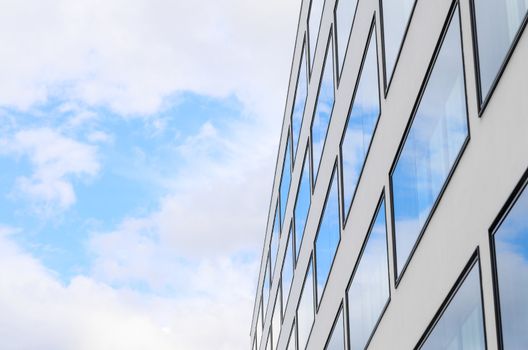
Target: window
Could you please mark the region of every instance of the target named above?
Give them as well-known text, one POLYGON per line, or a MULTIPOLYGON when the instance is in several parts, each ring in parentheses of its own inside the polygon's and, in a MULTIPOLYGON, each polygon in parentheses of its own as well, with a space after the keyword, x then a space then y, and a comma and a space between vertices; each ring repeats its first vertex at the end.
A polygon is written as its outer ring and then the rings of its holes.
POLYGON ((487 100, 493 87, 495 80, 506 60, 510 49, 518 36, 525 21, 528 10, 528 0, 510 0, 506 1, 488 0, 473 0, 475 37, 477 44, 478 62, 479 70, 478 75, 480 86, 480 102, 487 100))
POLYGON ((270 287, 270 263, 269 254, 268 256, 265 268, 263 284, 263 288, 262 292, 263 298, 264 316, 265 314, 267 309, 267 305, 269 297, 270 287))
POLYGON ((416 111, 406 134, 395 165, 391 173, 396 261, 396 273, 399 277, 406 265, 432 213, 433 209, 469 138, 467 116, 459 15, 457 6, 451 13, 450 22, 437 55, 433 62, 433 67, 427 79, 423 93, 417 104, 416 111))
POLYGON ((296 199, 294 211, 294 218, 296 254, 296 261, 299 254, 301 244, 311 201, 311 186, 310 182, 309 159, 309 147, 307 147, 303 162, 303 166, 299 188, 296 199))
POLYGON ((283 316, 285 311, 288 298, 293 278, 294 269, 293 248, 293 232, 290 226, 285 256, 283 263, 282 272, 282 294, 283 316))
POLYGON ((312 178, 315 185, 320 162, 333 108, 334 102, 334 82, 332 52, 331 46, 332 44, 331 36, 330 36, 327 47, 321 82, 319 88, 315 110, 311 126, 312 153, 313 169, 314 176, 312 178))
POLYGON ((301 58, 301 63, 298 71, 298 75, 293 107, 292 118, 293 149, 294 159, 296 159, 297 145, 300 134, 307 96, 307 91, 308 87, 307 78, 306 59, 304 42, 303 42, 301 58))
POLYGON ((502 340, 502 349, 528 349, 528 225, 528 191, 524 182, 522 189, 517 192, 512 202, 505 210, 505 215, 501 215, 498 226, 492 233, 492 248, 495 260, 495 275, 497 306, 500 317, 499 323, 502 331, 499 336, 502 340))
POLYGON ((276 261, 277 257, 278 249, 280 238, 280 226, 279 218, 278 203, 277 203, 274 220, 273 227, 270 244, 271 270, 271 277, 273 280, 273 275, 276 261))
POLYGON ((286 149, 285 154, 282 171, 280 186, 280 201, 281 229, 284 222, 285 216, 285 212, 287 204, 288 197, 291 180, 291 158, 290 141, 289 132, 286 142, 286 149))
POLYGON ((406 32, 408 24, 409 24, 415 1, 416 0, 382 0, 382 22, 385 68, 385 83, 387 89, 392 77, 393 73, 406 32))
POLYGON ((257 315, 257 321, 255 333, 257 335, 255 336, 256 340, 257 346, 260 346, 261 337, 263 328, 262 319, 262 299, 260 299, 259 302, 259 307, 257 315))
POLYGON ((367 43, 366 50, 356 89, 349 113, 341 146, 343 181, 343 188, 344 214, 345 222, 348 214, 363 167, 373 136, 380 113, 380 103, 376 41, 374 28, 371 32, 369 42, 367 43))
POLYGON ((266 349, 268 350, 272 350, 272 346, 271 331, 268 334, 266 349))
POLYGON ((293 324, 290 332, 289 339, 287 347, 287 350, 296 350, 297 348, 296 330, 295 329, 296 324, 294 322, 293 324))
POLYGON ((299 346, 299 350, 305 350, 307 343, 312 327, 315 313, 314 304, 313 278, 312 271, 312 263, 311 258, 306 273, 304 283, 299 302, 297 312, 297 326, 299 346))
POLYGON ((344 329, 344 325, 342 307, 339 310, 339 311, 335 321, 328 341, 325 347, 325 350, 345 350, 344 329))
POLYGON ((277 296, 276 300, 275 298, 275 303, 272 318, 272 335, 273 349, 277 349, 277 346, 281 328, 281 300, 280 296, 277 296))
POLYGON ((340 241, 340 225, 339 214, 338 189, 336 171, 337 167, 335 166, 326 197, 315 241, 315 253, 314 251, 317 293, 317 300, 319 304, 332 266, 336 251, 340 241))
POLYGON ((484 327, 480 282, 479 264, 476 260, 470 269, 466 274, 446 302, 446 306, 442 307, 432 325, 432 329, 425 335, 425 339, 418 348, 428 350, 463 350, 486 349, 484 327))
POLYGON ((364 243, 347 292, 348 314, 348 321, 350 350, 362 350, 366 348, 389 301, 390 297, 386 227, 384 202, 382 198, 364 243))
POLYGON ((337 56, 337 60, 339 76, 341 75, 344 60, 355 16, 358 0, 338 0, 336 5, 335 14, 337 56))
POLYGON ((308 33, 309 43, 310 59, 311 65, 313 68, 313 64, 318 36, 324 5, 324 0, 311 0, 310 4, 310 8, 308 18, 308 33))

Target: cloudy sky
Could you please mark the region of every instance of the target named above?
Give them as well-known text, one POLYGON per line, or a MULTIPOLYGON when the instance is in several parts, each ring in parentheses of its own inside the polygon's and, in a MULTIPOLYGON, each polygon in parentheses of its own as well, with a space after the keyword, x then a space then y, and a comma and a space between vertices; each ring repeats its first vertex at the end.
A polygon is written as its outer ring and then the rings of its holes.
POLYGON ((235 349, 249 349, 249 330, 259 264, 300 5, 300 0, 190 0, 0 0, 0 337, 4 350, 235 349))

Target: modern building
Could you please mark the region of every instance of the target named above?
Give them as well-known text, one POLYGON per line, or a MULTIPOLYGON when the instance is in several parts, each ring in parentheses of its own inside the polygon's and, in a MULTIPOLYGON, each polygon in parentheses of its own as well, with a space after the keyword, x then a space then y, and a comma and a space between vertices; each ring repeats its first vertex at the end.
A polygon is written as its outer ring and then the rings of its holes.
POLYGON ((527 0, 303 0, 301 8, 273 188, 250 333, 252 349, 353 349, 447 349, 451 350, 500 349, 517 350, 528 349, 528 117, 528 67, 527 0))

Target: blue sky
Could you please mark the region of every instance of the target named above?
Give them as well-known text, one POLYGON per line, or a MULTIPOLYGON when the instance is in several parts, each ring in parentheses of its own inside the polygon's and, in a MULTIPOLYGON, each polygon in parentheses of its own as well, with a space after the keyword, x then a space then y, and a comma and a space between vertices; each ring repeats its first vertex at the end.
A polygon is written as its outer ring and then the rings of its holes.
POLYGON ((249 345, 249 329, 256 283, 296 29, 300 2, 230 0, 221 3, 210 0, 192 2, 159 0, 114 0, 106 2, 54 0, 21 2, 1 0, 0 39, 0 179, 0 333, 4 349, 246 349, 249 345))

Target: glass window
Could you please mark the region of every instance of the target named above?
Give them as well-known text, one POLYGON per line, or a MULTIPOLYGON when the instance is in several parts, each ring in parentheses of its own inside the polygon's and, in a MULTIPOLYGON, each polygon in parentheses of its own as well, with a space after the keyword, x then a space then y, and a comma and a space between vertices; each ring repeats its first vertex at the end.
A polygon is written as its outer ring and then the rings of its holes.
POLYGON ((362 350, 366 347, 389 300, 390 294, 388 264, 387 241, 384 200, 378 207, 373 224, 370 229, 356 267, 347 293, 349 329, 350 350, 362 350))
POLYGON ((507 213, 505 217, 493 236, 493 241, 496 263, 496 271, 501 325, 502 323, 502 340, 504 349, 528 349, 528 229, 528 192, 525 187, 507 213))
POLYGON ((293 235, 292 237, 293 232, 291 228, 289 232, 286 251, 282 269, 282 293, 283 297, 282 302, 283 308, 283 312, 285 311, 288 298, 293 278, 294 269, 293 250, 293 235))
POLYGON ((280 238, 280 226, 279 217, 278 204, 277 204, 273 226, 270 245, 271 269, 271 278, 273 278, 273 275, 276 261, 277 257, 278 249, 280 238))
POLYGON ((308 29, 309 45, 310 57, 311 67, 313 64, 318 36, 324 4, 324 0, 311 0, 310 9, 308 17, 308 29))
POLYGON ((282 171, 280 187, 280 203, 281 227, 283 226, 289 191, 291 180, 291 161, 290 138, 288 134, 285 154, 282 171))
MULTIPOLYGON (((262 293, 263 297, 263 304, 264 310, 267 310, 267 306, 269 297, 270 287, 270 263, 269 254, 267 260, 264 274, 263 287, 262 293)), ((262 312, 265 316, 266 311, 262 312)))
POLYGON ((277 346, 281 328, 281 304, 280 306, 281 300, 279 295, 275 300, 275 304, 272 317, 272 333, 273 349, 277 349, 277 346))
POLYGON ((339 215, 338 192, 336 169, 334 166, 334 171, 331 179, 319 225, 318 231, 315 240, 315 253, 314 251, 316 270, 317 299, 319 303, 325 287, 340 239, 340 226, 339 215))
POLYGON ((296 337, 295 328, 296 324, 294 322, 293 324, 290 332, 288 346, 287 345, 287 350, 296 350, 297 348, 297 341, 296 337))
POLYGON ((272 346, 271 331, 268 334, 266 349, 268 350, 272 350, 272 346))
POLYGON ((294 210, 295 230, 296 260, 298 256, 306 223, 311 201, 311 186, 310 182, 309 159, 309 148, 307 148, 303 162, 303 168, 294 210))
POLYGON ((299 350, 304 350, 305 348, 311 331, 315 313, 314 302, 313 280, 312 269, 312 263, 310 259, 305 279, 303 288, 299 302, 297 312, 297 326, 299 346, 299 350))
POLYGON ((307 82, 306 56, 305 53, 304 42, 303 44, 302 51, 301 63, 298 72, 297 84, 295 92, 294 102, 292 115, 292 119, 293 149, 294 156, 296 159, 297 145, 300 134, 304 112, 307 96, 308 83, 307 82))
POLYGON ((478 42, 478 56, 481 99, 485 99, 489 93, 492 85, 521 26, 528 10, 528 0, 509 0, 505 1, 489 0, 473 0, 475 16, 476 37, 478 42))
POLYGON ((311 125, 311 129, 313 172, 314 173, 313 180, 314 184, 315 184, 326 136, 330 122, 332 112, 334 103, 334 84, 332 51, 331 47, 332 43, 331 37, 328 43, 322 78, 320 83, 315 111, 311 125))
POLYGON ((360 75, 359 80, 350 110, 344 135, 341 147, 342 161, 344 205, 345 215, 348 213, 371 142, 380 113, 379 86, 376 41, 375 34, 375 30, 372 30, 360 75))
POLYGON ((407 26, 408 25, 415 1, 416 0, 382 0, 382 13, 384 46, 385 68, 385 81, 387 86, 392 77, 395 66, 404 38, 407 26))
POLYGON ((339 73, 341 72, 347 47, 355 15, 358 0, 338 0, 335 12, 337 52, 337 58, 339 73))
POLYGON ((450 23, 414 117, 395 167, 391 175, 396 253, 396 270, 399 277, 411 254, 438 198, 469 136, 468 131, 464 78, 458 6, 452 15, 450 23))
POLYGON ((442 350, 462 350, 485 349, 485 342, 482 303, 480 285, 479 265, 477 261, 471 269, 458 289, 452 297, 431 330, 426 339, 420 347, 420 349, 442 350))
POLYGON ((325 350, 345 350, 344 333, 344 325, 342 308, 340 308, 332 330, 328 342, 325 347, 325 350))
POLYGON ((256 337, 255 335, 257 346, 260 346, 261 337, 262 333, 263 326, 262 321, 262 311, 261 313, 262 307, 262 299, 260 299, 259 302, 259 307, 257 315, 257 319, 256 330, 255 329, 256 337))

